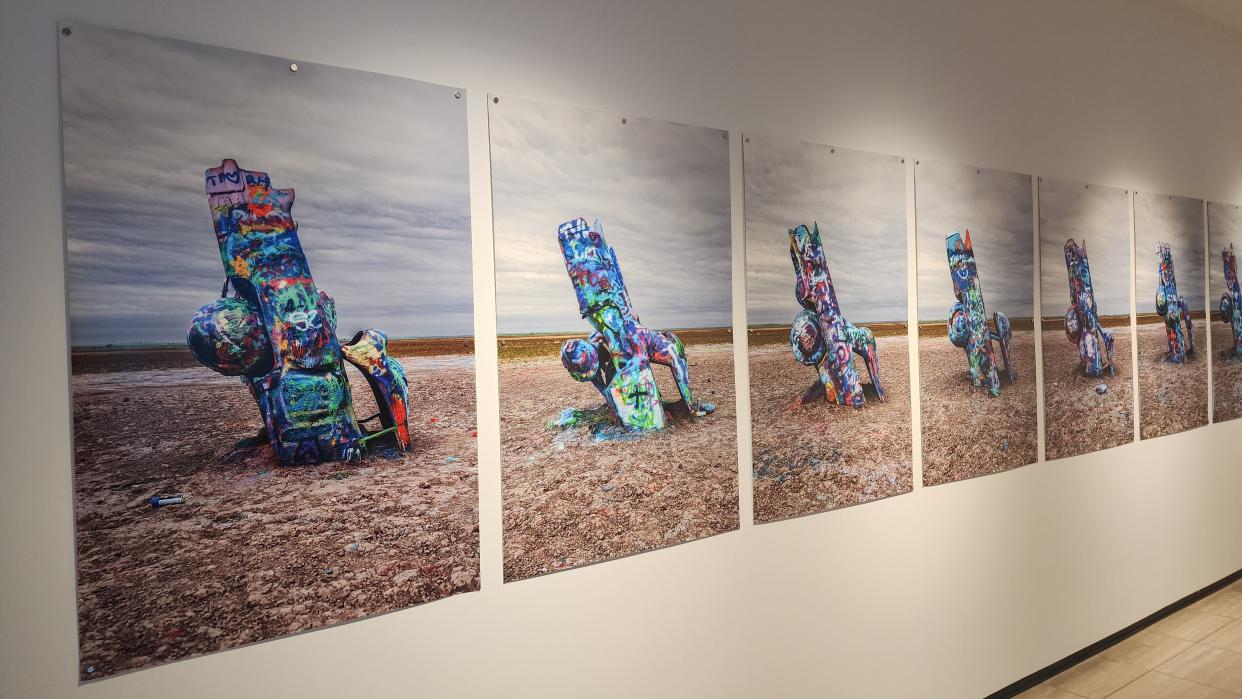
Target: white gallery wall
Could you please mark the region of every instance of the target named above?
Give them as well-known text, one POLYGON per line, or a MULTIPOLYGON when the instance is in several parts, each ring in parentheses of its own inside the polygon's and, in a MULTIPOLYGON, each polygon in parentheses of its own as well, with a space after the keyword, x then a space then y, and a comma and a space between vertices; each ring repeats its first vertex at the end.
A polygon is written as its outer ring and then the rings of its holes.
MULTIPOLYGON (((1152 0, 734 2, 588 1, 317 2, 3 0, 0 32, 0 445, 0 696, 194 696, 790 696, 970 697, 992 692, 1242 567, 1242 421, 1100 452, 929 489, 880 502, 758 527, 750 525, 750 462, 744 333, 737 333, 742 529, 710 539, 519 583, 502 585, 494 296, 485 96, 489 91, 729 129, 733 151, 734 328, 745 327, 740 146, 742 131, 929 159, 1242 204, 1242 36, 1169 3, 1152 0), (57 61, 58 22, 73 20, 464 87, 468 90, 474 242, 483 591, 369 619, 78 686, 57 61)), ((1154 264, 1154 255, 1139 249, 1136 264, 1154 264)))

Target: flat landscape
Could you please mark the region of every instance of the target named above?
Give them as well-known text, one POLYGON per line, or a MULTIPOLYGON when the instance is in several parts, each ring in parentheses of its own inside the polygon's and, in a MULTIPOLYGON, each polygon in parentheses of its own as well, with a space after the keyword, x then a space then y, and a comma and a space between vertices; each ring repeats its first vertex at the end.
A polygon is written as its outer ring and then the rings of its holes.
POLYGON ((1045 415, 1045 455, 1047 460, 1071 457, 1134 442, 1133 368, 1131 334, 1129 325, 1110 327, 1114 340, 1114 375, 1104 372, 1100 377, 1090 377, 1081 370, 1077 344, 1070 341, 1064 332, 1061 326, 1050 330, 1046 324, 1042 333, 1045 415))
MULTIPOLYGON (((376 448, 360 463, 332 463, 301 467, 278 467, 266 442, 253 439, 262 425, 258 410, 240 380, 220 376, 205 368, 136 369, 141 360, 115 352, 110 360, 94 355, 95 365, 132 367, 124 371, 97 371, 73 376, 76 522, 81 679, 91 679, 407 607, 479 587, 474 362, 470 355, 402 358, 411 383, 411 451, 376 448), (187 494, 186 504, 151 509, 148 500, 156 494, 187 494)), ((361 374, 349 368, 356 413, 362 417, 375 413, 375 403, 361 374)))
MULTIPOLYGON (((1011 385, 1001 369, 1001 396, 993 397, 986 389, 972 386, 966 353, 948 340, 943 323, 926 325, 935 329, 930 332, 921 331, 919 342, 923 460, 923 481, 925 485, 936 485, 999 472, 1034 463, 1038 458, 1037 415, 1035 376, 1035 340, 1033 331, 1015 329, 1031 325, 1018 319, 1013 323, 1012 358, 1018 375, 1011 385)), ((999 363, 999 346, 993 344, 999 363)))
POLYGON ((885 401, 878 400, 862 360, 855 357, 855 367, 865 382, 866 403, 859 408, 841 406, 823 399, 793 409, 794 402, 819 378, 815 369, 798 363, 792 356, 786 327, 782 332, 752 332, 749 354, 755 522, 768 522, 852 505, 908 492, 912 489, 912 447, 910 377, 908 340, 904 333, 878 337, 877 350, 885 401))
POLYGON ((623 432, 593 385, 573 380, 559 361, 559 341, 540 351, 523 351, 516 357, 502 355, 499 367, 503 498, 504 579, 515 580, 689 541, 738 528, 737 450, 733 347, 725 343, 694 345, 679 331, 685 341, 695 399, 716 404, 713 415, 694 419, 681 405, 671 373, 663 366, 652 367, 668 413, 668 425, 663 432, 638 435, 623 432), (548 426, 568 408, 581 411, 578 423, 565 427, 548 426))
MULTIPOLYGON (((107 346, 75 347, 71 353, 72 371, 74 375, 126 371, 147 371, 161 369, 199 369, 203 367, 187 350, 183 343, 173 344, 133 346, 107 346)), ((389 340, 388 351, 392 356, 405 357, 429 357, 445 355, 473 355, 474 342, 473 337, 444 337, 440 338, 393 338, 389 340)))
POLYGON ((1137 330, 1139 363, 1140 417, 1141 438, 1146 439, 1173 434, 1208 424, 1208 386, 1205 318, 1200 314, 1194 320, 1194 343, 1197 351, 1186 363, 1174 364, 1167 361, 1168 344, 1164 322, 1143 323, 1145 316, 1140 316, 1137 330))
POLYGON ((1213 422, 1219 422, 1242 417, 1242 359, 1232 352, 1233 338, 1230 327, 1215 317, 1212 322, 1211 331, 1213 354, 1213 387, 1214 395, 1213 422))
MULTIPOLYGON (((501 361, 526 358, 559 357, 560 349, 566 340, 584 337, 582 333, 570 334, 555 334, 533 333, 522 335, 506 335, 498 338, 498 356, 501 361)), ((673 330, 687 347, 723 344, 732 343, 732 328, 696 328, 673 330)))

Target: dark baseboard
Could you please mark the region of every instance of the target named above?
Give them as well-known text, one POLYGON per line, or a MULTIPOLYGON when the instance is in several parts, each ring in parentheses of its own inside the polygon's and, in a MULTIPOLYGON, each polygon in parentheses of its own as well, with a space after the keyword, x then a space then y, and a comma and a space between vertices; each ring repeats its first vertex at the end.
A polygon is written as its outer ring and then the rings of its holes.
POLYGON ((1033 673, 987 696, 986 699, 1008 699, 1032 688, 1120 642, 1160 620, 1228 586, 1242 578, 1242 568, 1222 579, 1186 596, 1129 626, 1033 673))

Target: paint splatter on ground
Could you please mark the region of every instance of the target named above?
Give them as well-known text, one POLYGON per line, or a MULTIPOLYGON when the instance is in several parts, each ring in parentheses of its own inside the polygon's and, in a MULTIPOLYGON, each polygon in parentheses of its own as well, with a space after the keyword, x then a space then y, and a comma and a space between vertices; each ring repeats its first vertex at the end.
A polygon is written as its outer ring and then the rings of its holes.
POLYGON ((505 580, 514 580, 680 543, 738 528, 736 421, 732 348, 729 344, 686 346, 696 398, 716 404, 715 414, 693 419, 682 404, 670 403, 679 394, 670 372, 657 366, 654 374, 669 417, 665 431, 645 435, 640 439, 611 439, 614 420, 594 386, 568 378, 557 355, 502 359, 499 372, 500 392, 505 580), (575 424, 560 428, 548 425, 568 407, 581 409, 575 424))
MULTIPOLYGON (((411 452, 373 455, 360 464, 335 463, 279 468, 267 443, 253 440, 262 422, 248 393, 206 369, 178 370, 172 381, 156 381, 157 371, 135 372, 142 380, 127 385, 124 372, 74 377, 76 523, 78 542, 81 679, 90 679, 399 609, 478 588, 478 514, 474 368, 469 358, 402 360, 411 379, 411 452), (158 493, 189 493, 187 504, 152 510, 147 499, 158 493), (203 376, 201 383, 186 380, 191 370, 203 376)), ((351 389, 360 415, 375 412, 374 400, 361 374, 350 368, 351 389)))
POLYGON ((1110 376, 1106 369, 1099 377, 1088 377, 1081 368, 1078 345, 1068 342, 1064 330, 1045 330, 1042 334, 1044 371, 1045 421, 1045 455, 1048 460, 1069 457, 1133 443, 1133 381, 1131 347, 1131 337, 1128 326, 1112 327, 1115 375, 1110 376), (1100 385, 1107 387, 1103 394, 1097 390, 1100 385))
POLYGON ((1235 355, 1230 355, 1224 352, 1232 347, 1233 337, 1231 327, 1217 319, 1212 319, 1212 332, 1214 403, 1213 421, 1218 422, 1242 417, 1242 359, 1235 355))
POLYGON ((961 350, 951 344, 944 334, 927 333, 921 336, 919 346, 922 407, 923 481, 925 485, 936 485, 999 472, 1034 463, 1038 456, 1035 374, 1035 340, 1033 331, 1014 330, 1011 357, 1018 375, 1012 385, 1004 378, 1000 397, 992 397, 986 389, 971 386, 969 368, 961 350))
MULTIPOLYGON (((881 378, 886 400, 879 402, 870 383, 865 383, 865 403, 859 408, 842 406, 820 399, 791 411, 790 407, 817 377, 815 370, 796 362, 787 343, 752 346, 749 353, 755 522, 768 522, 848 506, 908 492, 912 489, 910 390, 908 343, 906 336, 876 338, 881 378)), ((866 377, 866 365, 855 356, 856 370, 866 377)))
POLYGON ((1167 361, 1169 348, 1165 325, 1162 321, 1157 324, 1148 323, 1137 325, 1138 338, 1140 407, 1140 426, 1142 439, 1146 439, 1173 434, 1204 425, 1208 423, 1208 401, 1205 320, 1200 312, 1194 315, 1194 344, 1197 352, 1180 365, 1167 361))

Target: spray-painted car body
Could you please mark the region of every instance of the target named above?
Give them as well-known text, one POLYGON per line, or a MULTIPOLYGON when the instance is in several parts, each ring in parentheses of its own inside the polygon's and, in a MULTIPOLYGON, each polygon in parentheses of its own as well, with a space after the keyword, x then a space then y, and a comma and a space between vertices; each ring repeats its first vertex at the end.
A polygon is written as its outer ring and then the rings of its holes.
POLYGON ((407 414, 408 385, 403 366, 387 353, 388 335, 379 329, 368 329, 357 332, 350 342, 342 345, 342 352, 346 360, 359 368, 367 379, 380 410, 377 416, 381 422, 382 429, 394 431, 397 442, 404 448, 410 444, 407 414))
POLYGON ((864 359, 878 398, 883 400, 874 335, 869 328, 854 325, 845 319, 840 310, 817 223, 811 229, 804 225, 789 229, 790 255, 796 278, 795 295, 803 310, 795 318, 791 328, 790 340, 794 356, 802 364, 815 367, 820 379, 799 399, 798 405, 821 395, 840 405, 859 407, 865 403, 862 381, 852 359, 855 353, 864 359))
POLYGON ((1001 386, 992 343, 997 340, 1008 381, 1012 385, 1015 373, 1010 357, 1012 334, 1008 318, 1000 311, 993 315, 995 330, 990 329, 969 230, 963 235, 956 230, 946 237, 946 251, 956 302, 951 308, 948 323, 948 334, 952 343, 966 351, 973 385, 987 388, 993 396, 1000 396, 1001 386))
POLYGON ((1233 339, 1232 348, 1225 353, 1237 356, 1242 356, 1242 290, 1239 285, 1235 255, 1232 244, 1227 248, 1222 250, 1222 257, 1226 287, 1226 292, 1222 296, 1220 302, 1221 320, 1231 327, 1233 339))
POLYGON ((568 340, 561 348, 561 361, 574 380, 592 382, 622 425, 633 430, 660 430, 666 425, 665 412, 652 370, 651 363, 669 366, 683 400, 693 416, 703 416, 715 411, 711 403, 697 403, 692 395, 684 345, 674 333, 654 331, 642 325, 631 304, 614 249, 606 242, 602 224, 597 218, 592 226, 580 217, 558 226, 558 241, 561 247, 567 272, 576 295, 580 313, 595 331, 585 339, 568 340))
POLYGON ((315 286, 291 213, 295 191, 273 188, 267 173, 242 170, 233 159, 224 159, 220 166, 206 170, 205 184, 226 279, 221 299, 202 307, 192 321, 186 340, 193 354, 203 364, 225 375, 240 376, 258 405, 273 452, 284 465, 359 458, 367 441, 376 436, 363 429, 356 417, 342 357, 358 362, 374 392, 386 433, 392 433, 401 449, 409 447, 405 410, 409 391, 399 365, 384 354, 385 336, 377 331, 364 331, 345 349, 336 337, 335 304, 330 296, 315 286), (383 371, 371 370, 371 357, 378 350, 383 371))
POLYGON ((1079 350, 1080 367, 1088 376, 1099 377, 1106 368, 1111 376, 1115 373, 1113 358, 1113 334, 1101 325, 1095 300, 1085 239, 1080 246, 1071 238, 1064 245, 1064 255, 1068 275, 1070 302, 1065 315, 1065 332, 1069 341, 1076 344, 1079 350))
POLYGON ((1155 303, 1158 314, 1164 319, 1168 344, 1167 361, 1174 363, 1181 363, 1194 356, 1193 320, 1187 303, 1178 291, 1171 248, 1167 242, 1159 242, 1157 248, 1158 270, 1158 283, 1155 298, 1155 303))

